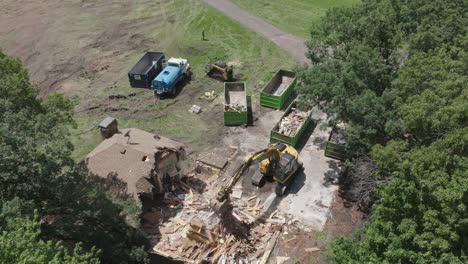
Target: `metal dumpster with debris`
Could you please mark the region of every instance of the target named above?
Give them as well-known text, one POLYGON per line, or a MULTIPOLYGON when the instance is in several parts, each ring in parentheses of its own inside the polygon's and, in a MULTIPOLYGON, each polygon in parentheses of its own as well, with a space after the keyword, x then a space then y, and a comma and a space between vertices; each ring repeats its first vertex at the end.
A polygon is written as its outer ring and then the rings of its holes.
POLYGON ((292 146, 296 146, 296 145, 309 125, 311 121, 311 115, 312 111, 307 109, 300 109, 296 101, 293 101, 290 106, 286 109, 285 113, 271 131, 270 138, 270 143, 282 142, 288 144, 292 146))
POLYGON ((131 87, 138 88, 151 88, 151 83, 154 78, 162 71, 163 67, 163 62, 165 59, 164 53, 160 52, 146 52, 138 62, 134 66, 128 73, 129 82, 131 87))
POLYGON ((348 156, 347 154, 346 147, 346 143, 344 133, 344 127, 340 126, 340 124, 334 126, 330 133, 330 135, 326 143, 325 148, 325 156, 336 159, 341 160, 346 160, 348 156))
POLYGON ((224 105, 224 124, 228 126, 235 125, 242 125, 247 124, 248 120, 247 101, 245 82, 224 82, 224 94, 225 98, 224 105))
POLYGON ((276 109, 280 109, 287 101, 293 92, 296 82, 295 73, 290 71, 284 70, 279 70, 266 85, 263 89, 260 94, 260 104, 263 106, 272 108, 276 109))

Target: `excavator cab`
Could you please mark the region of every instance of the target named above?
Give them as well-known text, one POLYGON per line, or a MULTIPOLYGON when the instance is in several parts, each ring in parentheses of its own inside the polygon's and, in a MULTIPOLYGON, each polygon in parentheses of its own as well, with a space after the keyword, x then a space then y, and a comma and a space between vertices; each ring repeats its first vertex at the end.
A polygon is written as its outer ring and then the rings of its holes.
POLYGON ((291 173, 296 171, 296 167, 297 160, 294 156, 287 152, 285 152, 278 161, 275 168, 273 176, 275 181, 282 183, 284 183, 288 180, 291 175, 291 173))
POLYGON ((216 199, 217 207, 222 207, 223 203, 228 199, 233 187, 236 183, 244 174, 247 169, 254 164, 259 164, 259 168, 252 176, 252 184, 261 188, 265 183, 267 177, 271 177, 278 183, 275 191, 279 196, 283 195, 287 187, 294 175, 300 168, 302 165, 298 160, 298 151, 293 147, 279 142, 269 146, 269 147, 247 156, 246 158, 228 182, 219 191, 216 199))

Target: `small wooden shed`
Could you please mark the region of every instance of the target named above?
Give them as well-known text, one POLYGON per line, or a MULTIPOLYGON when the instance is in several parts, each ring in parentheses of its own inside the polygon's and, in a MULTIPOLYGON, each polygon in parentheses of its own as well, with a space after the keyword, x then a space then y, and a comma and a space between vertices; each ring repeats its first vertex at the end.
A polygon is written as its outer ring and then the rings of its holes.
POLYGON ((118 132, 118 123, 116 119, 112 117, 107 117, 101 121, 98 126, 100 128, 101 134, 103 138, 109 138, 113 136, 114 134, 118 132))

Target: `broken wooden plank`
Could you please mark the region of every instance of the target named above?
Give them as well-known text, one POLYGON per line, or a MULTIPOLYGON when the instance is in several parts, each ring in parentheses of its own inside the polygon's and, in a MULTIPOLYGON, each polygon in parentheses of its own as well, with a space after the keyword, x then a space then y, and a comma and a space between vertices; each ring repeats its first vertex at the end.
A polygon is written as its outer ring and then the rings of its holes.
POLYGON ((280 234, 280 232, 276 232, 272 237, 269 242, 266 249, 261 261, 260 260, 260 264, 264 264, 268 263, 268 261, 270 257, 271 253, 275 247, 280 234))
POLYGON ((239 211, 239 212, 248 218, 251 222, 255 222, 257 219, 256 217, 242 210, 239 211))
POLYGON ((153 248, 152 254, 153 253, 167 258, 178 261, 182 261, 185 263, 195 263, 195 261, 182 257, 171 252, 163 251, 159 249, 153 248))
POLYGON ((187 235, 187 236, 189 239, 204 243, 208 244, 210 243, 209 239, 204 237, 200 234, 192 232, 189 232, 187 235))
POLYGON ((316 247, 311 247, 313 248, 307 248, 303 249, 306 251, 304 252, 308 252, 311 253, 320 251, 320 248, 316 247))
POLYGON ((287 240, 283 243, 288 243, 296 239, 297 239, 297 237, 293 237, 293 238, 287 240))

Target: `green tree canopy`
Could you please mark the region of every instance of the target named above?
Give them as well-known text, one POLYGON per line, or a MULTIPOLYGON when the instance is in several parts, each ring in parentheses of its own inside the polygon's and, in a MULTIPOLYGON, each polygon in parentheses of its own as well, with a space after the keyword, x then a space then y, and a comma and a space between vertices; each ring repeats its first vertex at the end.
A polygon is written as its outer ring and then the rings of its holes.
MULTIPOLYGON (((366 0, 356 7, 348 8, 336 8, 329 11, 326 16, 311 32, 311 38, 308 44, 310 57, 314 65, 298 73, 302 83, 298 90, 302 100, 309 104, 320 105, 332 118, 331 122, 346 122, 349 126, 345 133, 349 153, 354 157, 366 154, 374 144, 384 144, 393 138, 402 136, 406 132, 403 118, 409 117, 404 109, 400 111, 399 106, 394 101, 392 89, 404 89, 399 82, 395 88, 393 82, 399 76, 401 67, 409 63, 408 59, 414 57, 424 57, 421 52, 445 50, 453 55, 454 50, 448 51, 456 40, 465 35, 468 24, 467 14, 468 8, 466 1, 461 0, 441 1, 414 1, 386 0, 382 1, 366 0)), ((455 66, 440 65, 448 72, 455 66)), ((457 71, 467 74, 463 67, 457 71)), ((412 104, 420 104, 415 97, 412 104)), ((428 93, 422 96, 437 96, 428 93)), ((459 59, 466 59, 462 53, 459 59)), ((421 65, 430 61, 420 61, 421 65)))
MULTIPOLYGON (((4 222, 0 228, 5 231, 4 237, 5 241, 24 235, 26 240, 37 240, 41 245, 40 252, 58 252, 58 260, 64 259, 75 260, 62 252, 61 246, 48 242, 39 241, 63 241, 73 245, 81 243, 83 250, 98 249, 100 260, 107 263, 130 263, 143 262, 145 258, 144 248, 145 241, 136 228, 128 225, 122 206, 113 202, 99 186, 88 182, 86 168, 79 165, 70 157, 73 147, 69 140, 69 126, 73 124, 73 104, 60 94, 52 95, 44 100, 39 98, 36 88, 29 81, 27 73, 18 60, 12 59, 0 52, 0 204, 4 204, 17 198, 30 205, 28 218, 32 216, 32 211, 37 210, 41 231, 37 232, 37 223, 29 218, 18 220, 23 228, 17 232, 8 231, 5 226, 8 222, 4 222)), ((44 253, 47 260, 49 255, 44 253)))
POLYGON ((68 264, 95 264, 99 263, 96 252, 92 249, 90 253, 84 253, 79 244, 75 245, 73 250, 69 253, 59 242, 55 243, 42 240, 40 236, 41 232, 39 227, 37 214, 34 218, 28 217, 26 207, 32 205, 23 202, 16 198, 9 202, 5 203, 0 211, 0 263, 16 263, 20 264, 35 263, 44 263, 57 264, 61 263, 68 264))
POLYGON ((392 173, 394 177, 390 183, 378 192, 379 202, 375 205, 372 220, 361 234, 351 239, 339 239, 332 249, 331 256, 336 263, 466 263, 468 259, 468 177, 468 158, 460 155, 466 154, 468 142, 468 128, 454 130, 436 143, 428 147, 417 147, 403 155, 395 148, 377 151, 376 159, 381 161, 386 171, 392 173), (391 159, 386 159, 389 155, 402 158, 397 164, 391 159), (387 155, 381 158, 379 154, 387 155))
MULTIPOLYGON (((372 209, 371 221, 351 239, 339 239, 331 246, 330 259, 337 263, 468 263, 468 139, 467 56, 468 2, 461 0, 442 1, 364 0, 359 6, 332 10, 312 32, 309 44, 309 53, 313 66, 298 73, 303 85, 298 88, 304 102, 318 105, 332 117, 331 123, 344 122, 349 124, 345 132, 348 150, 351 155, 351 177, 345 178, 351 187, 369 183, 370 189, 379 184, 375 196, 379 199, 372 209)), ((350 189, 350 197, 363 197, 358 191, 350 189)), ((366 195, 365 204, 371 204, 372 195, 366 195)))

